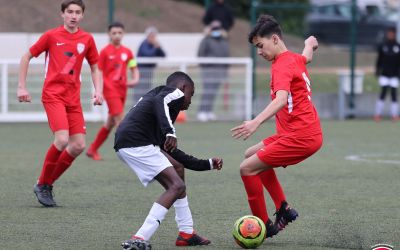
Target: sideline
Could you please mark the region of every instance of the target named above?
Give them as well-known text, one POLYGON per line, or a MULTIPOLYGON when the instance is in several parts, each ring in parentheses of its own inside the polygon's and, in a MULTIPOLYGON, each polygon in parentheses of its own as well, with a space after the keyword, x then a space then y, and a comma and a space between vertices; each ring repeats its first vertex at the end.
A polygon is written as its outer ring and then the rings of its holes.
POLYGON ((384 158, 388 156, 398 156, 398 154, 363 154, 359 155, 349 155, 345 157, 346 160, 362 162, 372 162, 379 163, 396 165, 400 165, 400 159, 398 160, 385 160, 384 158), (368 159, 371 157, 380 157, 377 159, 368 159))

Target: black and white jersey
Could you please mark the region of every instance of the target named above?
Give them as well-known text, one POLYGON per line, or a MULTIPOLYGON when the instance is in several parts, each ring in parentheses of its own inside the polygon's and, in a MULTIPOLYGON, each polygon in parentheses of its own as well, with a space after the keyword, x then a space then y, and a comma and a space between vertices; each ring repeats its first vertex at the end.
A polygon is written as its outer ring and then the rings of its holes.
POLYGON ((175 130, 173 124, 177 117, 184 103, 184 93, 179 89, 166 86, 160 86, 151 90, 141 98, 138 102, 127 114, 120 124, 115 134, 114 149, 117 151, 122 148, 137 147, 151 145, 156 145, 162 147, 162 143, 165 139, 167 135, 176 137, 175 130))
POLYGON ((376 74, 378 75, 390 77, 398 77, 400 73, 400 46, 397 42, 393 42, 387 41, 383 43, 378 47, 378 56, 376 64, 376 74))

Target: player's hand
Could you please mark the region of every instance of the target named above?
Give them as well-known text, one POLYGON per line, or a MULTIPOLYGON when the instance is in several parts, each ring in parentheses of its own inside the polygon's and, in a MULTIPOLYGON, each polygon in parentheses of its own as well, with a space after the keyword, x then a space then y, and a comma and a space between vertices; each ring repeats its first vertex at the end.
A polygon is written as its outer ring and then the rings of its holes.
POLYGON ((168 152, 173 152, 177 147, 177 139, 173 136, 168 136, 167 135, 166 140, 164 144, 164 149, 168 152))
POLYGON ((17 97, 19 102, 31 102, 31 96, 27 89, 26 88, 18 87, 17 92, 17 97))
POLYGON ((305 43, 304 41, 305 46, 308 46, 313 47, 311 48, 315 51, 318 47, 318 43, 317 39, 313 36, 309 36, 305 41, 305 43))
POLYGON ((102 93, 98 92, 95 92, 93 96, 93 105, 102 105, 103 101, 103 97, 102 93))
POLYGON ((127 87, 131 88, 135 87, 138 83, 138 81, 131 80, 127 82, 127 87))
POLYGON ((248 138, 256 131, 260 124, 255 120, 252 120, 248 121, 244 121, 243 124, 240 125, 231 129, 232 135, 235 139, 243 138, 243 140, 246 140, 248 138))
POLYGON ((212 161, 213 169, 221 170, 223 165, 223 159, 221 158, 212 158, 212 161))

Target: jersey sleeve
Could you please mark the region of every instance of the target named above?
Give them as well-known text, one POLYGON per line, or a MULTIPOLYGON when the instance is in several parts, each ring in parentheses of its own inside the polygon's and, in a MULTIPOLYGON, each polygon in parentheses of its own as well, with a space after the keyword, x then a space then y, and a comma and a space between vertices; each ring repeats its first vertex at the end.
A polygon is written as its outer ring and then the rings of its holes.
POLYGON ((85 57, 86 57, 87 61, 88 61, 89 65, 93 65, 97 63, 98 63, 99 56, 98 53, 95 42, 92 36, 91 36, 89 41, 89 45, 88 50, 85 57))
POLYGON ((98 66, 101 71, 104 71, 105 63, 106 57, 107 59, 106 50, 104 49, 102 50, 101 50, 98 61, 98 66))
POLYGON ((293 79, 294 73, 295 68, 293 63, 290 64, 284 67, 279 67, 277 68, 272 72, 273 78, 274 87, 273 92, 275 93, 280 90, 284 90, 288 92, 290 92, 290 85, 293 79))
POLYGON ((170 115, 169 105, 168 104, 175 100, 177 100, 183 97, 184 96, 183 92, 178 89, 175 89, 174 91, 161 94, 157 95, 155 99, 155 105, 153 106, 155 110, 156 117, 161 130, 163 134, 163 136, 172 136, 176 137, 176 131, 173 125, 170 115))
POLYGON ((33 57, 37 57, 43 52, 48 50, 50 42, 49 44, 50 37, 49 32, 45 32, 34 45, 31 46, 29 50, 31 54, 33 57))
POLYGON ((172 152, 167 153, 173 158, 180 163, 187 169, 193 170, 196 171, 203 171, 210 170, 213 168, 212 167, 209 160, 199 159, 191 155, 189 155, 182 151, 178 149, 176 149, 172 152))

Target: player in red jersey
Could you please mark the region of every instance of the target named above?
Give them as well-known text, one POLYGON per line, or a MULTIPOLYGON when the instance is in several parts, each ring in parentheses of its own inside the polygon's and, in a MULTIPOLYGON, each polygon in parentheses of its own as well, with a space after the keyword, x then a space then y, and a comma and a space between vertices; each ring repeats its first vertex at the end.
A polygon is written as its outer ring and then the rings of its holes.
POLYGON ((82 0, 64 0, 61 5, 61 15, 64 21, 62 26, 46 31, 21 59, 17 95, 19 102, 31 102, 31 96, 26 87, 26 79, 30 58, 39 56, 42 52, 46 52, 46 71, 42 95, 42 102, 47 115, 50 128, 54 134, 54 140, 47 152, 39 179, 33 188, 39 202, 46 207, 56 206, 52 193, 53 183, 64 173, 74 160, 85 148, 85 137, 86 129, 80 102, 80 74, 84 57, 88 61, 95 90, 93 102, 94 105, 101 105, 103 100, 102 89, 97 66, 98 54, 92 35, 80 29, 79 24, 83 17, 85 6, 82 0))
POLYGON ((252 120, 243 122, 243 124, 232 129, 232 136, 237 139, 241 138, 246 139, 253 134, 262 123, 275 115, 276 127, 276 134, 265 139, 245 151, 245 159, 240 166, 240 172, 247 194, 249 203, 252 213, 260 218, 267 224, 267 238, 275 235, 289 223, 295 220, 298 215, 297 211, 288 205, 284 192, 277 178, 273 168, 297 164, 317 152, 322 144, 323 138, 318 115, 311 101, 311 85, 306 66, 312 60, 313 52, 318 46, 317 40, 312 36, 305 40, 305 47, 301 55, 292 52, 287 49, 282 39, 282 34, 280 26, 272 16, 262 14, 249 35, 249 40, 257 49, 258 54, 268 61, 272 61, 270 89, 272 100, 263 111, 252 120), (269 219, 263 192, 263 186, 267 189, 276 207, 276 218, 274 223, 269 219))
POLYGON ((87 151, 86 155, 94 160, 100 160, 102 159, 98 151, 99 147, 104 143, 113 127, 118 126, 123 117, 123 110, 125 103, 127 92, 127 87, 132 87, 136 86, 139 80, 139 71, 137 67, 137 63, 130 49, 122 45, 121 43, 124 33, 124 27, 122 23, 114 22, 108 26, 108 34, 110 38, 110 43, 100 52, 99 61, 99 68, 102 72, 104 85, 103 94, 107 104, 109 111, 108 117, 105 125, 101 127, 95 139, 87 151), (127 68, 129 68, 131 73, 131 80, 127 81, 127 68))

